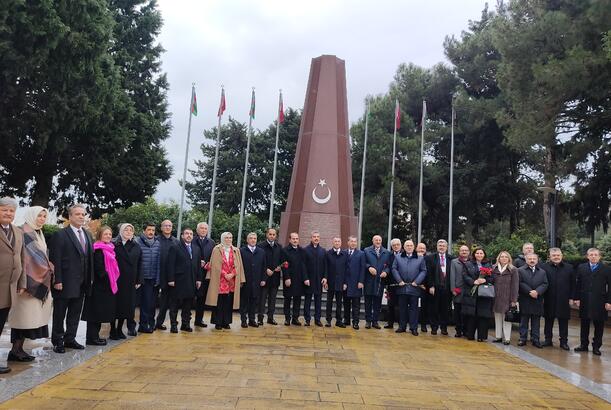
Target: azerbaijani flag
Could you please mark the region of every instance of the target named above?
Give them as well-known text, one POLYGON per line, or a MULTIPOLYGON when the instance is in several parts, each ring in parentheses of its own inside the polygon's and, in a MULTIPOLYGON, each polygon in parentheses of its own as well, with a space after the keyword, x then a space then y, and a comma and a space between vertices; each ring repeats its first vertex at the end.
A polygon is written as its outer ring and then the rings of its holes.
POLYGON ((282 93, 280 90, 279 99, 278 117, 278 121, 279 123, 283 123, 284 121, 284 113, 283 104, 282 93))
POLYGON ((396 99, 395 116, 395 127, 397 130, 400 129, 400 119, 401 115, 400 110, 400 106, 398 100, 399 99, 396 99))
POLYGON ((224 88, 222 88, 221 99, 219 107, 217 116, 221 117, 223 114, 226 108, 226 104, 225 97, 224 88))
POLYGON ((198 112, 197 107, 197 102, 195 89, 193 86, 192 95, 190 109, 190 113, 195 116, 197 116, 198 112))

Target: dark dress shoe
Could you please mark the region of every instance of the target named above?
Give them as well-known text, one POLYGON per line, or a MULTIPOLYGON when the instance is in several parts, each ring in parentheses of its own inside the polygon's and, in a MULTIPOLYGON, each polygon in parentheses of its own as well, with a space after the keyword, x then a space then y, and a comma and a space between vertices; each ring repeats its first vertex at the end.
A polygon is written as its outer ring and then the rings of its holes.
POLYGON ((6 367, 0 366, 0 374, 6 374, 10 372, 12 370, 8 367, 6 367))
POLYGON ((264 324, 263 320, 258 320, 257 323, 259 326, 263 326, 264 324))
POLYGON ((170 332, 173 333, 178 333, 178 329, 177 326, 171 326, 170 332))
POLYGON ((406 329, 398 328, 399 329, 395 330, 395 333, 406 333, 406 329))
POLYGON ((601 350, 600 352, 599 348, 593 348, 592 352, 594 355, 601 356, 601 350))
POLYGON ((152 328, 144 327, 139 327, 138 332, 141 333, 145 333, 149 334, 153 333, 153 329, 152 328))
POLYGON ((503 341, 503 345, 510 345, 510 341, 506 340, 507 341, 503 341))
POLYGON ((195 322, 194 325, 195 326, 203 328, 207 328, 208 325, 206 323, 202 322, 195 322))
POLYGON ((267 323, 273 325, 278 325, 278 323, 273 319, 269 319, 268 318, 267 323))
POLYGON ((442 328, 441 333, 442 335, 446 335, 446 336, 448 335, 448 331, 443 329, 442 328))
POLYGON ((587 352, 589 351, 588 346, 579 346, 573 349, 575 350, 573 351, 578 352, 587 352))
POLYGON ((540 349, 544 347, 543 346, 539 341, 535 341, 531 344, 535 347, 540 349))
POLYGON ((431 330, 431 335, 437 335, 437 330, 431 330))
POLYGON ((215 330, 222 330, 223 328, 222 326, 217 324, 216 326, 215 324, 215 330))
POLYGON ((347 327, 346 326, 343 322, 336 322, 336 327, 343 328, 347 327))
POLYGON ((561 343, 560 346, 561 349, 567 351, 571 350, 570 349, 570 348, 567 343, 561 343))
POLYGON ((57 345, 53 347, 53 351, 56 353, 63 354, 65 353, 65 349, 64 345, 57 345))
MULTIPOLYGON (((285 326, 289 326, 291 325, 291 321, 289 320, 285 320, 284 324, 285 326)), ((260 324, 259 326, 261 326, 260 324)))
POLYGON ((160 330, 165 330, 163 331, 167 330, 167 327, 166 326, 162 324, 159 324, 155 326, 155 329, 160 330))
POLYGON ((30 362, 34 360, 34 357, 31 356, 26 354, 18 354, 14 353, 10 350, 7 358, 7 362, 11 361, 16 362, 30 362))
POLYGON ((69 348, 77 350, 83 350, 85 347, 74 340, 73 341, 67 342, 64 343, 64 347, 67 348, 69 348))
POLYGON ((464 337, 463 336, 462 332, 456 332, 455 336, 453 337, 458 338, 464 337))
POLYGON ((246 322, 241 322, 241 327, 244 328, 248 328, 248 323, 246 322))
POLYGON ((137 336, 137 332, 133 329, 129 329, 127 333, 127 335, 132 336, 130 337, 134 337, 137 336))
POLYGON ((391 324, 389 323, 385 325, 384 328, 385 329, 390 329, 394 328, 394 324, 391 324))
POLYGON ((331 321, 327 321, 325 325, 325 327, 330 327, 332 326, 331 321))
POLYGON ((352 325, 353 329, 355 330, 359 330, 359 324, 356 324, 356 323, 352 325))
POLYGON ((118 330, 117 333, 117 337, 120 339, 125 339, 127 338, 125 334, 121 331, 123 330, 118 330))
POLYGON ((193 332, 193 328, 192 328, 189 326, 181 326, 181 331, 189 332, 193 332))
POLYGON ((373 322, 372 325, 373 328, 377 329, 381 329, 381 327, 377 322, 373 322))
POLYGON ((315 321, 315 325, 318 327, 323 327, 323 325, 321 321, 315 321))
POLYGON ((258 328, 259 326, 256 322, 252 321, 253 322, 249 322, 248 325, 250 327, 258 328))
POLYGON ((516 344, 521 347, 526 345, 526 341, 525 340, 521 340, 516 344))
POLYGON ((421 332, 426 333, 428 332, 428 330, 426 326, 421 326, 421 332))
POLYGON ((502 338, 496 338, 491 342, 496 343, 500 343, 502 342, 502 338))
POLYGON ((117 333, 115 332, 110 332, 109 337, 110 340, 120 340, 120 339, 117 333))
MULTIPOLYGON (((298 326, 302 326, 301 322, 297 319, 293 319, 291 322, 291 325, 298 326)), ((309 327, 309 324, 308 325, 309 327)))
POLYGON ((474 337, 469 337, 468 335, 467 340, 472 341, 476 340, 475 339, 474 337))
POLYGON ((309 327, 310 326, 310 322, 309 321, 305 321, 304 323, 304 327, 305 326, 309 327))
POLYGON ((101 346, 105 346, 107 343, 105 339, 97 338, 99 339, 87 340, 86 341, 86 345, 101 346))
POLYGON ((231 329, 230 325, 228 324, 226 325, 221 326, 223 327, 223 329, 227 330, 231 329))
POLYGON ((367 329, 371 329, 372 325, 371 326, 371 322, 366 322, 365 328, 367 329))
POLYGON ((549 340, 547 340, 541 345, 544 347, 549 347, 553 346, 553 342, 549 340))
POLYGON ((415 330, 411 330, 411 334, 414 336, 418 336, 418 331, 414 329, 415 330))

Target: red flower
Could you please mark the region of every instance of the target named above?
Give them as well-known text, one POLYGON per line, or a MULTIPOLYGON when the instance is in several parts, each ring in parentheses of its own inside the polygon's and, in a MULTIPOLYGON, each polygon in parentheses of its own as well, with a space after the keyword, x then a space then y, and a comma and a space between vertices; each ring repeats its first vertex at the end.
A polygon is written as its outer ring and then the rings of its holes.
POLYGON ((462 289, 458 287, 457 287, 453 289, 454 293, 457 295, 461 293, 462 291, 462 289))
POLYGON ((289 267, 288 261, 285 261, 282 265, 283 268, 286 269, 289 267))
POLYGON ((491 276, 492 274, 492 269, 490 268, 484 267, 480 267, 480 269, 479 271, 481 276, 491 276))

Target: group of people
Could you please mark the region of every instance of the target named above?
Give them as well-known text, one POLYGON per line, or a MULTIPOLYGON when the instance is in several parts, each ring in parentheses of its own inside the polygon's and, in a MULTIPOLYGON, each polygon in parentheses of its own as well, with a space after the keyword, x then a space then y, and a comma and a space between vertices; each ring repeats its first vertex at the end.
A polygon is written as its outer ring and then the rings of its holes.
MULTIPOLYGON (((0 334, 6 321, 10 320, 12 348, 6 360, 23 362, 35 359, 23 349, 25 339, 49 338, 48 322, 53 314, 51 340, 56 353, 65 353, 67 349, 85 349, 75 340, 80 319, 87 322, 86 345, 101 346, 108 342, 100 336, 101 323, 110 323, 109 339, 125 339, 124 325, 129 336, 167 329, 164 324, 169 310, 170 332, 192 332, 191 317, 193 307, 195 312, 194 326, 205 327, 204 311, 207 306, 212 310, 210 321, 217 330, 230 329, 233 311, 239 309, 242 327, 258 327, 267 324, 278 325, 274 317, 278 289, 282 287, 284 298, 284 325, 289 326, 310 326, 313 318, 315 326, 334 326, 359 330, 361 302, 364 298, 365 329, 379 329, 382 303, 385 292, 388 300, 387 329, 398 323, 397 332, 418 336, 418 330, 446 335, 452 318, 456 329, 456 336, 485 342, 491 320, 495 322, 495 342, 510 344, 512 321, 520 315, 519 347, 525 345, 530 332, 531 343, 536 347, 551 346, 553 324, 558 320, 561 349, 569 350, 567 338, 571 305, 578 307, 581 319, 581 343, 574 351, 588 352, 590 325, 594 326, 593 353, 599 356, 605 321, 611 308, 611 268, 603 263, 598 249, 592 248, 587 251, 588 262, 575 268, 562 260, 562 250, 550 248, 548 262, 540 263, 532 244, 524 244, 522 255, 512 261, 510 253, 502 250, 492 262, 483 248, 461 245, 458 258, 449 254, 446 240, 437 241, 435 253, 427 253, 425 244, 393 239, 389 250, 382 246, 382 236, 374 235, 371 245, 362 250, 358 246, 356 237, 349 236, 346 249, 339 237, 333 238, 331 248, 326 250, 320 244, 320 232, 312 231, 309 245, 301 247, 299 233, 290 233, 287 247, 279 245, 275 228, 267 229, 265 239, 259 242, 256 233, 248 233, 246 244, 240 248, 234 246, 231 232, 223 232, 220 245, 209 239, 207 223, 200 222, 195 229, 183 228, 178 239, 172 235, 173 225, 169 219, 161 222, 159 235, 154 223, 146 224, 138 236, 134 225, 122 223, 115 238, 110 227, 102 226, 93 238, 85 228, 86 209, 78 204, 69 208, 67 226, 54 234, 48 248, 42 230, 48 215, 47 209, 36 206, 26 209, 23 227, 13 225, 17 203, 13 198, 0 198, 0 334), (544 342, 539 341, 540 316, 545 318, 544 342), (322 294, 326 293, 325 325, 322 321, 322 294), (138 298, 140 311, 136 329, 135 310, 138 298)), ((0 367, 0 374, 11 370, 7 367, 0 367)))

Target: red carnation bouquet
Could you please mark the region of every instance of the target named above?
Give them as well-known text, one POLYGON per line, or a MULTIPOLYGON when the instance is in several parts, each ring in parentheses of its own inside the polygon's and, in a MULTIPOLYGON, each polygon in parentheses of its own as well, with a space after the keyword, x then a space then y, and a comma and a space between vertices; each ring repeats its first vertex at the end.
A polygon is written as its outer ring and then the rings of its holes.
MULTIPOLYGON (((492 275, 492 269, 487 267, 482 266, 479 270, 479 275, 478 279, 482 278, 486 279, 492 275)), ((470 292, 471 296, 476 296, 479 285, 474 285, 471 290, 470 292)))
POLYGON ((282 264, 282 268, 287 269, 289 266, 288 261, 286 261, 282 264))

